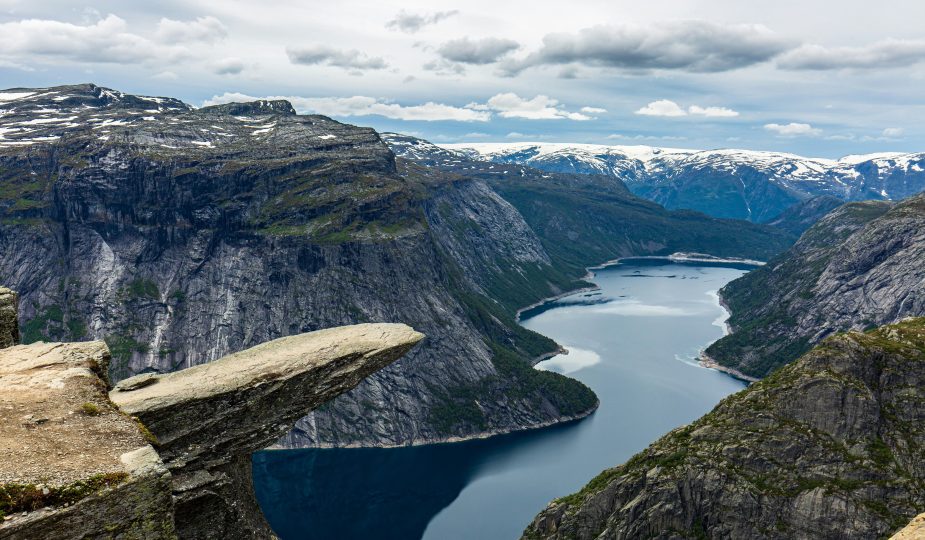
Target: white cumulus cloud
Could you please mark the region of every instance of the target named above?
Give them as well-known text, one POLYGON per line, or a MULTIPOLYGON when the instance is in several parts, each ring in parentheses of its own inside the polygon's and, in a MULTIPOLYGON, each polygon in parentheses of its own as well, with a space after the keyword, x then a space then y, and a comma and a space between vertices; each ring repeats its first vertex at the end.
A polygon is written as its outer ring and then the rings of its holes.
POLYGON ((639 115, 668 117, 673 117, 686 116, 687 112, 674 101, 664 99, 651 102, 645 106, 637 110, 635 114, 639 115))
POLYGON ((459 14, 458 10, 450 10, 424 14, 414 13, 410 13, 403 11, 399 12, 394 18, 386 23, 387 28, 400 31, 411 34, 415 33, 427 26, 432 25, 459 14))
POLYGON ((777 61, 778 66, 785 69, 799 70, 879 69, 911 66, 925 61, 925 40, 920 39, 914 40, 885 39, 865 46, 855 47, 828 47, 816 44, 806 44, 783 55, 777 61))
POLYGON ((786 124, 781 124, 773 123, 765 124, 764 128, 769 131, 773 132, 779 136, 784 137, 811 136, 817 136, 821 134, 822 130, 814 127, 807 123, 800 123, 793 122, 786 124))
POLYGON ((530 99, 523 98, 512 92, 497 94, 489 98, 485 105, 471 104, 466 106, 475 110, 481 110, 488 109, 497 112, 502 118, 520 118, 534 120, 544 120, 567 119, 579 121, 593 120, 591 116, 581 113, 567 111, 559 106, 559 101, 544 95, 538 95, 530 99))
POLYGON ((702 107, 695 105, 693 105, 688 108, 688 113, 692 115, 697 115, 709 117, 735 117, 740 116, 738 112, 729 108, 712 106, 708 107, 702 107))
POLYGON ((724 107, 712 106, 704 107, 696 105, 692 105, 685 109, 677 103, 671 100, 664 99, 651 102, 634 113, 638 115, 665 117, 681 117, 690 115, 714 118, 727 118, 740 116, 738 112, 732 109, 724 107))
POLYGON ((81 25, 53 20, 37 19, 26 19, 0 24, 0 60, 8 60, 24 65, 29 58, 42 62, 59 63, 76 62, 99 63, 135 63, 155 60, 164 61, 174 61, 189 54, 185 48, 171 43, 160 43, 129 31, 126 21, 115 15, 111 14, 94 22, 81 25))
POLYGON ((216 74, 223 75, 233 75, 240 74, 245 68, 243 61, 237 58, 226 58, 217 62, 214 70, 216 74))
POLYGON ((902 128, 894 127, 885 128, 882 132, 882 137, 889 138, 902 138, 906 131, 902 128))

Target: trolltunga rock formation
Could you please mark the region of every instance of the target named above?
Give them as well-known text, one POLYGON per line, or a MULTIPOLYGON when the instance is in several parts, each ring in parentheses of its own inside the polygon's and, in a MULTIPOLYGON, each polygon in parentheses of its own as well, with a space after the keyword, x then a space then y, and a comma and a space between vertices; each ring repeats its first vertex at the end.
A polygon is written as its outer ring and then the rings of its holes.
MULTIPOLYGON (((95 538, 273 538, 252 491, 250 454, 273 443, 307 412, 357 385, 363 378, 398 359, 424 337, 403 324, 361 324, 280 338, 204 365, 165 375, 141 375, 123 381, 110 390, 105 375, 111 355, 104 342, 42 343, 9 346, 0 350, 0 518, 0 540, 95 538)), ((8 298, 15 314, 15 295, 2 289, 0 301, 8 298)), ((16 337, 1 326, 4 336, 16 337)))

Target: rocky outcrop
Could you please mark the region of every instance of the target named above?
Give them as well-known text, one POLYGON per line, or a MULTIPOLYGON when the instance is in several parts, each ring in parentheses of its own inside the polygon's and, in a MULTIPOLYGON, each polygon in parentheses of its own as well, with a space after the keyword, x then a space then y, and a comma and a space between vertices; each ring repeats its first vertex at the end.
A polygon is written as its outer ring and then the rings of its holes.
POLYGON ((739 370, 750 376, 761 377, 787 362, 791 361, 830 334, 850 329, 863 329, 894 322, 908 316, 925 316, 925 298, 921 284, 925 278, 925 195, 918 195, 894 204, 874 201, 847 204, 833 211, 806 232, 790 250, 763 267, 728 284, 720 293, 732 314, 728 322, 734 332, 707 348, 706 354, 722 365, 739 370))
POLYGON ((18 314, 18 295, 14 292, 6 288, 0 287, 0 349, 12 346, 19 342, 18 314))
POLYGON ((399 324, 364 324, 324 330, 277 339, 210 363, 164 375, 141 375, 121 381, 110 393, 111 400, 122 411, 139 419, 155 438, 158 451, 172 476, 177 530, 181 538, 212 538, 219 539, 269 537, 273 533, 263 518, 253 492, 251 477, 251 454, 270 445, 291 429, 293 424, 308 412, 356 386, 361 380, 398 359, 422 339, 423 335, 399 324))
POLYGON ((820 539, 884 537, 899 529, 925 508, 925 403, 921 390, 925 385, 925 319, 910 319, 866 333, 851 332, 830 337, 796 362, 744 390, 723 400, 712 412, 691 424, 673 431, 623 465, 603 472, 577 493, 552 502, 525 531, 524 538, 639 538, 820 539))
POLYGON ((273 538, 254 497, 251 478, 251 454, 273 443, 307 412, 356 386, 363 378, 397 360, 424 337, 402 324, 366 324, 329 329, 278 339, 204 365, 165 375, 146 374, 124 380, 107 393, 106 373, 110 356, 105 342, 40 343, 0 349, 0 451, 0 539, 143 538, 273 538))

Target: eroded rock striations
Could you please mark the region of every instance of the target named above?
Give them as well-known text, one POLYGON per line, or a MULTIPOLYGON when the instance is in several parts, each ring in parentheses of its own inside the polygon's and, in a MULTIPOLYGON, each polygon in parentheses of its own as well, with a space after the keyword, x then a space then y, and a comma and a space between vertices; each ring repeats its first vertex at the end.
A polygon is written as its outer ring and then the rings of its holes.
POLYGON ((921 284, 925 277, 925 195, 918 195, 896 203, 870 201, 847 204, 833 211, 806 232, 790 250, 766 265, 726 285, 719 293, 732 313, 728 323, 734 332, 707 348, 706 354, 719 363, 754 377, 763 377, 779 366, 794 359, 831 333, 852 329, 863 329, 894 322, 908 316, 925 316, 925 298, 921 284))
POLYGON ((356 386, 365 377, 395 361, 423 339, 423 335, 402 324, 365 324, 329 329, 278 339, 207 364, 166 375, 147 374, 123 380, 107 394, 105 375, 110 356, 105 342, 41 343, 14 346, 0 350, 0 478, 0 539, 141 538, 236 539, 274 537, 254 497, 251 478, 251 454, 272 444, 304 414, 356 386))
POLYGON ((830 337, 794 363, 723 401, 710 413, 686 427, 676 429, 621 466, 603 472, 579 492, 552 502, 525 531, 524 538, 642 538, 819 539, 884 537, 897 530, 925 508, 925 400, 925 319, 910 319, 865 333, 851 332, 830 337))

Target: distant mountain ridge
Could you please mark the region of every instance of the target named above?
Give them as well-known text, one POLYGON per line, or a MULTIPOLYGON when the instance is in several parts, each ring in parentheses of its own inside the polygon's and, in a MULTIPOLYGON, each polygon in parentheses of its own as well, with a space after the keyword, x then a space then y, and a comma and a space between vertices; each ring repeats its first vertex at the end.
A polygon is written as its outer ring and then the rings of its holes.
POLYGON ((621 179, 633 193, 661 204, 670 209, 693 209, 718 217, 745 219, 755 222, 770 221, 794 204, 815 196, 829 195, 844 201, 865 200, 898 200, 925 190, 925 153, 885 153, 847 156, 838 160, 811 158, 785 153, 730 149, 698 150, 644 146, 619 146, 561 143, 528 142, 524 143, 464 143, 439 145, 444 149, 472 159, 521 164, 552 172, 607 175, 621 179))

